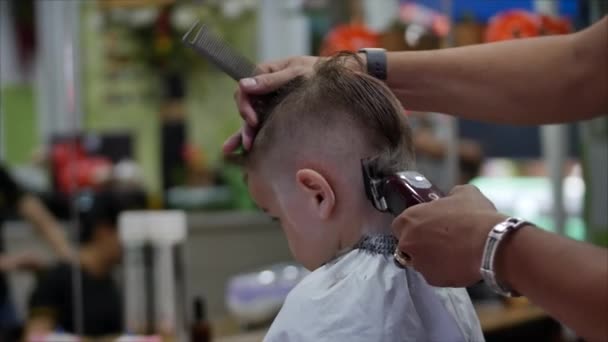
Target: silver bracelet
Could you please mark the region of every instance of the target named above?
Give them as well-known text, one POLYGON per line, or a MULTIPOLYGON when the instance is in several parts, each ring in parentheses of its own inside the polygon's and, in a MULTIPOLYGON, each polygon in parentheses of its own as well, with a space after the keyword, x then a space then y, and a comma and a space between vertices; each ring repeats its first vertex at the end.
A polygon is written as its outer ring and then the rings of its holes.
POLYGON ((492 290, 501 295, 507 297, 516 297, 521 295, 513 290, 499 283, 496 278, 495 268, 495 255, 500 243, 508 233, 516 230, 521 227, 530 223, 521 219, 513 217, 510 217, 505 220, 495 225, 488 235, 485 245, 482 258, 481 269, 480 269, 482 277, 485 282, 492 290))

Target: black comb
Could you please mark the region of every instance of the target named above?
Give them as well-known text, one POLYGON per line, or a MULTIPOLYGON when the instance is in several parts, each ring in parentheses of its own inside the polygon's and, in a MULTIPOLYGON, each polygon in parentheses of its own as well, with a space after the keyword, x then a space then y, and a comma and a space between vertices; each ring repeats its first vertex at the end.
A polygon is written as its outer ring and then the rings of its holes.
MULTIPOLYGON (((193 49, 206 60, 210 62, 232 78, 237 81, 243 78, 255 76, 263 72, 257 66, 244 56, 234 49, 225 41, 214 33, 208 26, 201 24, 197 21, 192 26, 186 33, 182 39, 185 44, 193 49)), ((258 122, 263 123, 272 109, 279 101, 281 91, 289 87, 294 83, 294 79, 273 92, 263 95, 259 95, 250 97, 251 103, 253 108, 258 115, 258 122)))
POLYGON ((235 50, 224 40, 212 32, 208 26, 201 24, 197 21, 191 27, 182 38, 182 41, 197 52, 204 58, 213 64, 236 81, 245 78, 255 76, 261 72, 254 64, 241 54, 235 50))

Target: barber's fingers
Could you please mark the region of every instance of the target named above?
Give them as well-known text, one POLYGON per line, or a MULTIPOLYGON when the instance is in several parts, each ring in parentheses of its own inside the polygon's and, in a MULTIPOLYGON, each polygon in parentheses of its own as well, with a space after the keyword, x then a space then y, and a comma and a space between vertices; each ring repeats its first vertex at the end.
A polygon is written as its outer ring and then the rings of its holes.
POLYGON ((298 67, 288 67, 289 59, 260 64, 257 69, 263 73, 255 77, 240 79, 238 87, 234 95, 236 103, 242 118, 251 126, 256 126, 258 122, 257 115, 251 103, 251 95, 256 95, 265 94, 271 92, 287 82, 297 75, 298 67))
POLYGON ((394 219, 392 223, 392 229, 394 236, 399 240, 398 244, 399 250, 406 253, 414 259, 419 246, 420 231, 424 229, 425 222, 427 217, 433 214, 433 207, 437 201, 432 202, 418 204, 407 209, 394 219))
POLYGON ((255 137, 256 132, 255 128, 251 126, 244 123, 243 127, 241 131, 242 141, 243 148, 246 150, 250 150, 253 144, 253 141, 255 137))
POLYGON ((481 209, 496 210, 495 206, 476 186, 467 184, 455 186, 442 201, 450 204, 445 206, 453 209, 458 208, 465 211, 474 209, 479 210, 481 209))
POLYGON ((254 127, 252 127, 244 123, 242 128, 237 131, 226 140, 223 145, 223 153, 227 155, 232 153, 236 150, 241 146, 246 150, 251 149, 256 132, 254 127))
POLYGON ((426 215, 429 209, 428 207, 433 205, 433 204, 441 199, 427 203, 421 203, 414 206, 410 207, 405 210, 394 219, 392 223, 392 229, 394 234, 398 239, 406 231, 413 227, 415 227, 417 223, 417 218, 426 215))
POLYGON ((227 155, 228 155, 234 152, 240 146, 241 146, 242 135, 241 130, 240 130, 236 132, 225 141, 223 145, 223 153, 227 155))
MULTIPOLYGON (((254 94, 266 92, 263 87, 261 88, 257 86, 257 79, 261 77, 262 81, 260 82, 266 82, 263 76, 245 78, 240 80, 237 88, 234 94, 234 98, 241 116, 249 125, 253 126, 257 125, 257 116, 251 104, 250 98, 248 94, 254 94)), ((288 59, 264 63, 257 66, 258 71, 263 74, 272 73, 286 68, 288 63, 288 59)))
POLYGON ((448 192, 447 196, 451 196, 464 192, 465 190, 463 187, 463 185, 456 185, 448 192))
POLYGON ((471 194, 480 195, 481 193, 479 189, 475 186, 470 184, 466 184, 462 185, 457 185, 452 188, 448 194, 449 197, 466 195, 471 194))
POLYGON ((262 73, 252 78, 247 78, 240 81, 243 90, 249 94, 265 94, 273 91, 277 89, 298 76, 305 75, 312 73, 315 65, 320 57, 308 56, 297 56, 272 62, 260 64, 258 68, 262 73))
POLYGON ((273 92, 296 77, 301 75, 305 75, 312 72, 318 57, 306 56, 297 56, 289 58, 261 64, 257 66, 259 74, 253 77, 246 78, 239 80, 239 85, 235 93, 235 99, 241 115, 248 125, 255 127, 259 121, 251 102, 252 95, 261 95, 273 92))
POLYGON ((239 82, 240 89, 247 93, 256 95, 267 94, 277 89, 302 73, 300 67, 288 67, 279 71, 268 73, 258 75, 254 77, 241 79, 239 82))
POLYGON ((250 98, 245 91, 243 91, 240 85, 237 89, 234 94, 234 99, 237 104, 237 107, 241 116, 249 126, 256 126, 258 122, 257 115, 251 104, 250 98))
POLYGON ((284 69, 288 67, 292 62, 292 60, 299 58, 297 57, 292 57, 290 58, 286 58, 265 62, 261 63, 257 65, 257 69, 263 73, 271 73, 279 71, 284 69))

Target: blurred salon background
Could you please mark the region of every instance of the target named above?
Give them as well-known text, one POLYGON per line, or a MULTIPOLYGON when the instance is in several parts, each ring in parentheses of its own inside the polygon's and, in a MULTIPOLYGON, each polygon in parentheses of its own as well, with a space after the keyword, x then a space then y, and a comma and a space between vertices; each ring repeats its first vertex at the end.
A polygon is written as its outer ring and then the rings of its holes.
MULTIPOLYGON (((296 55, 329 55, 338 51, 380 46, 388 50, 427 50, 535 36, 564 34, 585 28, 608 12, 608 2, 599 0, 301 0, 0 0, 0 341, 260 341, 289 290, 308 273, 293 261, 280 228, 254 206, 238 168, 223 161, 220 145, 241 123, 232 97, 236 83, 181 44, 181 36, 199 19, 251 60, 264 61, 296 55)), ((446 192, 456 184, 473 183, 496 204, 499 211, 526 218, 540 226, 572 238, 608 246, 608 177, 608 118, 574 124, 537 127, 508 127, 461 120, 439 113, 406 112, 414 129, 419 169, 446 192)), ((576 341, 574 334, 523 298, 504 300, 480 284, 470 289, 487 341, 576 341)))

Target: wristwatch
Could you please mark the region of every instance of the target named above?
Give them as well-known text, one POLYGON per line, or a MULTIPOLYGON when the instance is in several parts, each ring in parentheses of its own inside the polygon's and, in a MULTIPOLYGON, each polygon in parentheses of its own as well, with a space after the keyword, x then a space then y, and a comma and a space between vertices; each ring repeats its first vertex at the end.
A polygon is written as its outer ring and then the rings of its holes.
POLYGON ((367 60, 367 73, 373 76, 378 79, 382 80, 386 80, 387 76, 387 63, 386 50, 381 48, 362 48, 357 52, 366 54, 367 60))
POLYGON ((495 255, 500 243, 506 235, 520 228, 525 225, 529 225, 530 223, 524 220, 514 217, 510 217, 505 220, 495 225, 488 235, 485 245, 482 258, 482 262, 480 271, 483 279, 488 286, 494 291, 499 294, 506 297, 518 297, 520 294, 497 281, 494 266, 495 255))

